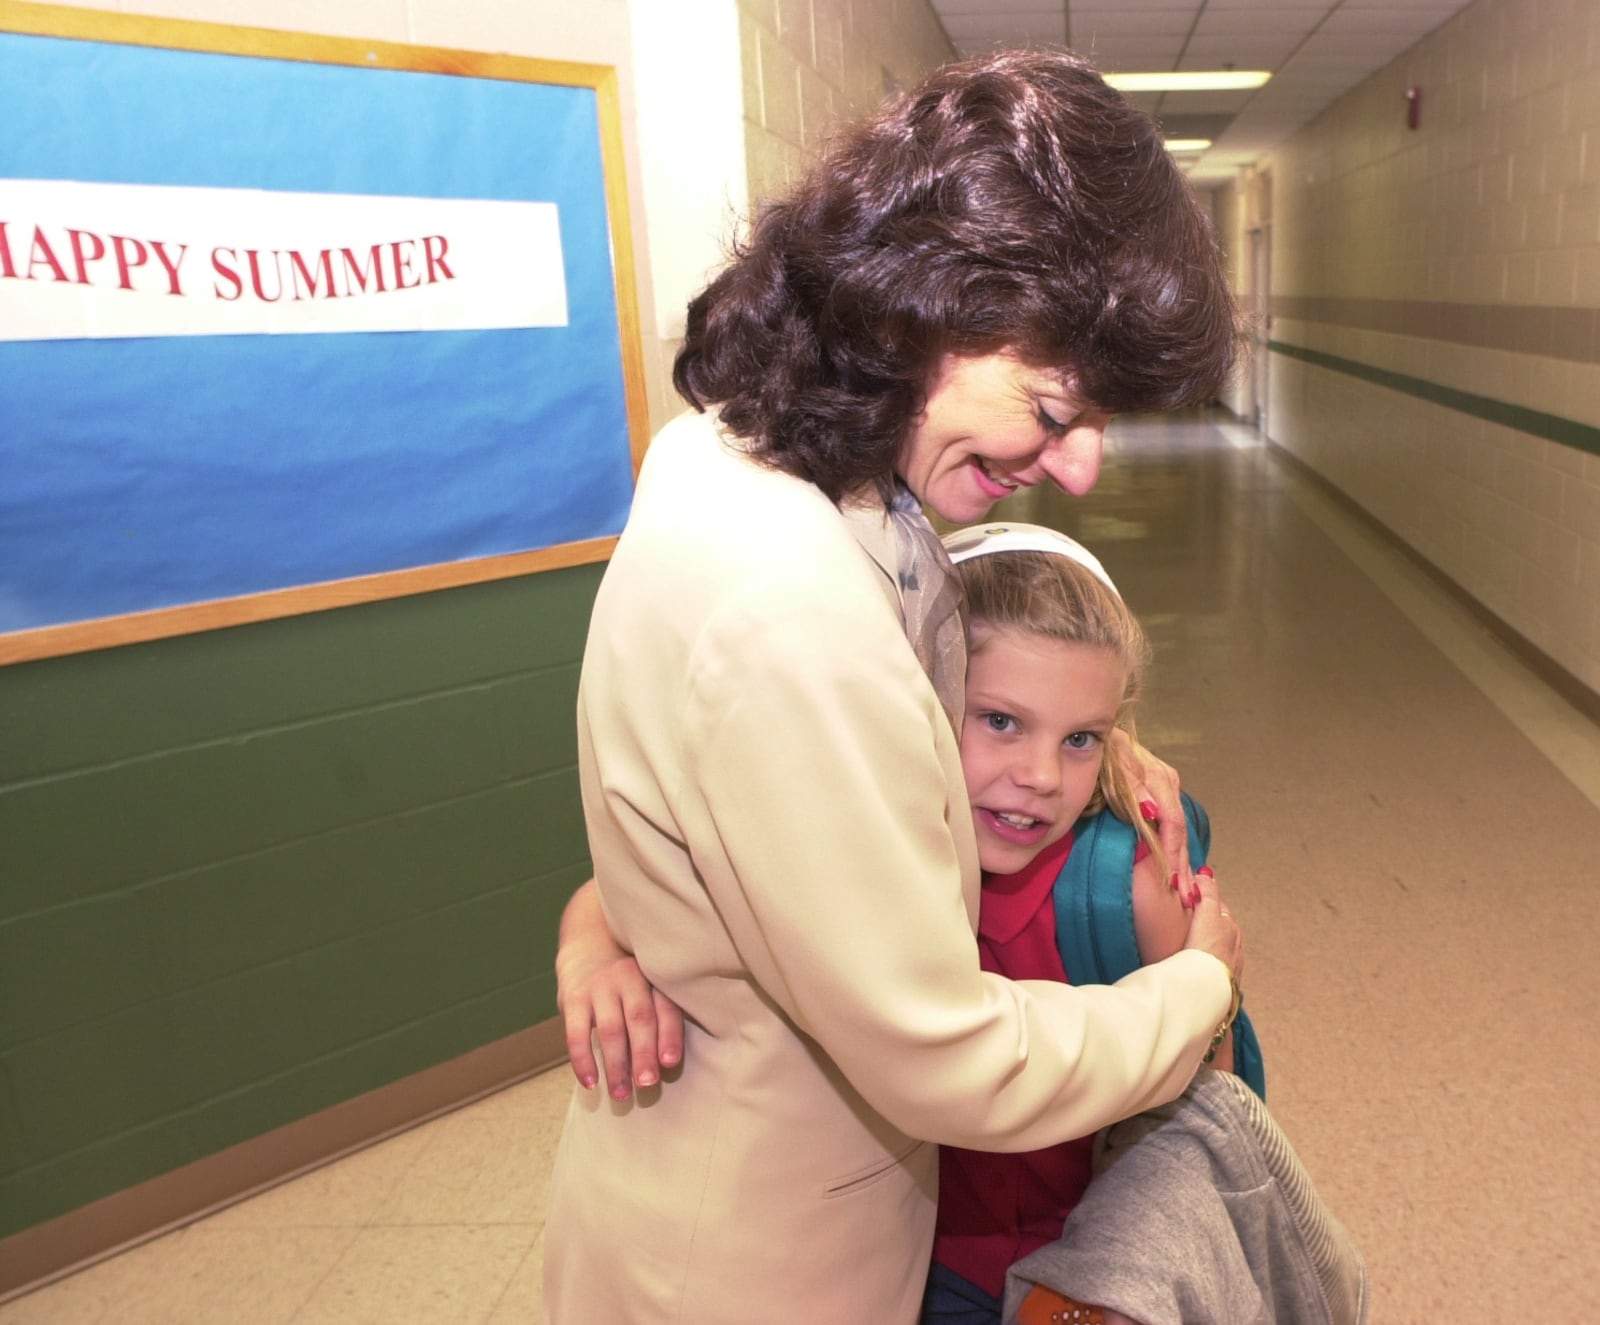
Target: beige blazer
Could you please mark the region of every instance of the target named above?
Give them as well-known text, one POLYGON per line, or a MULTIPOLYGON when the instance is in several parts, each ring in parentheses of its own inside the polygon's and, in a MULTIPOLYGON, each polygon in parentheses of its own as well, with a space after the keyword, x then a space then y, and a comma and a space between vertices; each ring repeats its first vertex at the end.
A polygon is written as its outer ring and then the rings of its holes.
POLYGON ((877 508, 842 514, 812 486, 750 463, 706 416, 687 414, 664 429, 646 459, 629 523, 597 596, 583 667, 577 719, 585 818, 603 905, 615 932, 691 1020, 679 1077, 620 1105, 600 1089, 575 1093, 556 1159, 545 1234, 545 1308, 555 1325, 909 1324, 916 1318, 930 1250, 936 1189, 935 1141, 1010 1151, 1053 1144, 1178 1095, 1193 1075, 1229 1000, 1227 970, 1216 958, 1190 951, 1102 990, 1006 980, 980 971, 975 941, 979 867, 954 735, 900 628, 892 531, 877 508))

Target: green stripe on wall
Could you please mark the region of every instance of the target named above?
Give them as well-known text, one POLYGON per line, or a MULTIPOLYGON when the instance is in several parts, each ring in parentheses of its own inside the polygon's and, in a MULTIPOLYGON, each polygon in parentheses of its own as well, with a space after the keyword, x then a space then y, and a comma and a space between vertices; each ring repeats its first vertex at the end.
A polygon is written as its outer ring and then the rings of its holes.
POLYGON ((1347 375, 1497 424, 1600 456, 1600 428, 1561 417, 1433 383, 1415 377, 1271 339, 1267 348, 1276 353, 1347 375))
POLYGON ((588 616, 603 567, 595 565, 0 669, 0 1238, 525 1029, 554 1014, 554 935, 562 905, 589 869, 576 772, 575 693, 588 616))
POLYGON ((1600 363, 1600 308, 1403 300, 1276 295, 1269 301, 1274 318, 1329 324, 1584 363, 1600 363))

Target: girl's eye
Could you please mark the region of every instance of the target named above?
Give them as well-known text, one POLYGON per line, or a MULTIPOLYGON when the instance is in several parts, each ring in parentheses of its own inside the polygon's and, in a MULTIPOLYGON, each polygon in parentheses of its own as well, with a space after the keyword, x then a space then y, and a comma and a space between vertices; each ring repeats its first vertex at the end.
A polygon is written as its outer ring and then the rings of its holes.
POLYGON ((983 714, 983 720, 990 731, 1001 733, 1008 732, 1013 729, 1014 719, 1007 714, 995 712, 983 714))
POLYGON ((1072 734, 1066 738, 1065 744, 1071 749, 1080 751, 1093 749, 1100 738, 1095 732, 1081 731, 1072 734))

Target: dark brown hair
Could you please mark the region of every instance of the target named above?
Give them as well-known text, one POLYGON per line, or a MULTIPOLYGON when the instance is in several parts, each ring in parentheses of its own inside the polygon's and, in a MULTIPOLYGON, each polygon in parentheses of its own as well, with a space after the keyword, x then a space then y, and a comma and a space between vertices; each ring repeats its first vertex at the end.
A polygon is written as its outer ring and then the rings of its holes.
POLYGON ((770 464, 815 483, 835 500, 868 484, 887 487, 900 443, 923 406, 924 391, 942 355, 1010 351, 1034 366, 1070 371, 1082 396, 1109 412, 1168 409, 1208 400, 1224 383, 1238 344, 1238 316, 1208 218, 1164 149, 1156 125, 1106 85, 1087 63, 1070 53, 1027 50, 951 64, 841 133, 789 195, 762 206, 731 262, 689 306, 685 341, 674 364, 673 383, 697 409, 720 404, 724 424, 770 464))

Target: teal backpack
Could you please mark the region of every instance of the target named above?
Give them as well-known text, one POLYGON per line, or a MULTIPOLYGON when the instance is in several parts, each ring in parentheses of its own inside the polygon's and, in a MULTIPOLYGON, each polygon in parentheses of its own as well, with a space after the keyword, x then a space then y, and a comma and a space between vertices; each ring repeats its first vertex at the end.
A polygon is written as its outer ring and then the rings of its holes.
MULTIPOLYGON (((1072 849, 1054 885, 1058 945, 1066 971, 1073 983, 1114 983, 1141 966, 1133 919, 1131 884, 1138 834, 1107 809, 1081 819, 1075 826, 1072 849)), ((1264 1101, 1265 1077, 1260 1046, 1247 1014, 1242 1008, 1234 1025, 1234 1070, 1264 1101)), ((1210 841, 1209 820, 1203 808, 1186 793, 1181 794, 1187 821, 1190 864, 1195 869, 1206 862, 1210 841)))

